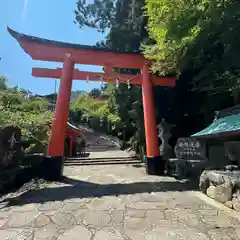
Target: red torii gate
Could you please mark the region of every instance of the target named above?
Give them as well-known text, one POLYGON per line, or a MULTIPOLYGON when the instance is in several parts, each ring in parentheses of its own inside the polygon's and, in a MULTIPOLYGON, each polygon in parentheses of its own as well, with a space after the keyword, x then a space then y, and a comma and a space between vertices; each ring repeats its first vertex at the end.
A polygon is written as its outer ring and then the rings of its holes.
POLYGON ((55 78, 61 79, 59 91, 57 99, 55 115, 52 124, 51 134, 48 149, 48 156, 64 156, 64 141, 67 125, 72 84, 72 80, 84 80, 110 82, 115 82, 117 78, 119 83, 138 84, 142 84, 142 90, 144 113, 144 119, 146 142, 146 170, 148 174, 154 174, 158 175, 164 173, 164 163, 160 156, 158 144, 158 138, 154 103, 152 85, 165 86, 175 86, 175 78, 150 76, 149 69, 149 62, 138 52, 127 52, 115 51, 89 46, 60 42, 34 37, 19 33, 8 28, 9 33, 15 38, 23 49, 33 60, 37 60, 59 62, 63 62, 63 69, 54 69, 32 68, 32 75, 36 77, 55 78), (80 71, 74 68, 74 64, 80 64, 104 66, 104 73, 80 71), (141 74, 137 75, 125 74, 114 74, 112 70, 116 68, 141 69, 141 74))

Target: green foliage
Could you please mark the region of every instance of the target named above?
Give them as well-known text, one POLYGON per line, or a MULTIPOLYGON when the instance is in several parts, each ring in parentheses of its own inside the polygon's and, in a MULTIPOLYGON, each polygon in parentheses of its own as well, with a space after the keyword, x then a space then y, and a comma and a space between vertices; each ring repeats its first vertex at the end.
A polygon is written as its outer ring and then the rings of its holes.
POLYGON ((239 10, 240 6, 240 2, 235 0, 167 0, 147 0, 146 12, 149 17, 148 28, 149 34, 152 39, 156 41, 156 44, 144 46, 146 56, 155 61, 153 66, 153 70, 162 74, 175 73, 175 72, 180 74, 187 71, 195 71, 193 86, 194 90, 206 91, 214 93, 225 91, 233 91, 239 90, 239 62, 238 60, 240 51, 238 45, 240 38, 238 33, 240 29, 239 20, 240 14, 239 10))
POLYGON ((85 93, 86 94, 81 94, 76 101, 72 104, 71 108, 76 111, 80 110, 83 112, 87 112, 89 116, 101 115, 108 114, 107 110, 109 110, 104 107, 105 105, 105 103, 103 102, 99 102, 94 100, 89 94, 85 93))
POLYGON ((99 89, 95 88, 91 90, 90 95, 92 98, 97 98, 101 96, 101 91, 99 89))
POLYGON ((106 28, 110 28, 114 20, 116 12, 116 4, 117 0, 94 0, 94 2, 90 4, 85 0, 78 0, 77 5, 77 9, 75 10, 76 18, 75 17, 75 22, 79 24, 80 27, 86 26, 94 28, 96 28, 100 31, 103 32, 106 28))
POLYGON ((71 109, 75 112, 76 112, 80 113, 78 115, 82 118, 77 120, 84 122, 89 122, 90 125, 94 128, 99 130, 101 129, 101 125, 105 125, 109 126, 109 124, 113 124, 116 125, 120 122, 120 118, 113 113, 112 114, 108 104, 108 101, 100 102, 92 98, 91 94, 92 93, 88 94, 84 93, 86 94, 81 94, 76 101, 71 105, 71 109), (108 122, 106 124, 102 123, 104 122, 108 122))
POLYGON ((144 26, 146 19, 143 13, 143 9, 145 2, 144 0, 124 0, 126 1, 118 0, 94 0, 93 3, 88 3, 84 0, 78 0, 76 9, 75 14, 75 23, 82 27, 86 26, 94 28, 101 32, 109 31, 105 41, 100 42, 96 45, 100 48, 102 47, 107 48, 122 50, 139 50, 140 42, 141 44, 142 37, 146 36, 146 32, 144 26))
POLYGON ((19 127, 22 133, 22 140, 35 140, 42 143, 43 145, 47 146, 51 124, 52 118, 52 113, 48 111, 47 106, 48 108, 47 102, 43 100, 39 100, 34 98, 28 98, 25 91, 16 89, 7 88, 0 90, 0 125, 5 124, 12 124, 19 127))

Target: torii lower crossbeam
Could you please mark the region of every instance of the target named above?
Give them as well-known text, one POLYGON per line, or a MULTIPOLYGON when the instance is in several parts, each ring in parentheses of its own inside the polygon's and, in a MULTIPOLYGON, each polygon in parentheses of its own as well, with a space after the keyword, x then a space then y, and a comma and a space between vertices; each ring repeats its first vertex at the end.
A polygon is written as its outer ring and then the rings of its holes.
MULTIPOLYGON (((84 80, 95 81, 110 82, 115 83, 118 78, 120 84, 121 83, 126 83, 135 84, 141 85, 144 82, 142 81, 143 77, 142 75, 120 74, 107 74, 103 72, 99 72, 79 71, 78 69, 74 69, 73 72, 73 80, 84 80)), ((37 68, 33 68, 32 71, 32 76, 36 77, 60 79, 63 69, 59 68, 55 69, 37 68)), ((170 87, 171 86, 175 86, 175 81, 176 81, 174 77, 164 77, 150 76, 152 84, 155 86, 166 86, 170 87)))

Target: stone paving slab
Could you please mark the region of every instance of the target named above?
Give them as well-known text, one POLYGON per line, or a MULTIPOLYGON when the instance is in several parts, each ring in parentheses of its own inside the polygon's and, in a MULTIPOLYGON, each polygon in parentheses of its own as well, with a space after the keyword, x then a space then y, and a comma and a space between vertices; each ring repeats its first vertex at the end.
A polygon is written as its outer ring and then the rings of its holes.
POLYGON ((134 240, 233 240, 240 239, 240 221, 221 209, 207 204, 194 194, 194 185, 168 177, 147 176, 142 168, 125 165, 108 166, 91 166, 65 167, 65 176, 68 176, 62 184, 50 184, 38 189, 29 191, 18 197, 9 199, 0 205, 0 239, 17 240, 134 240))

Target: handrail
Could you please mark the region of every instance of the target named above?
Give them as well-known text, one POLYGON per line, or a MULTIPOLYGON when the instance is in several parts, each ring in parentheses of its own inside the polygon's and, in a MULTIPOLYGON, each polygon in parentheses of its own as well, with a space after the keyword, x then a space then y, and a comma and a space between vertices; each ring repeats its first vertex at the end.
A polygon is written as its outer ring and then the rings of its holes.
POLYGON ((75 130, 82 132, 84 130, 77 128, 77 127, 73 125, 68 122, 67 121, 67 126, 74 129, 75 130))

